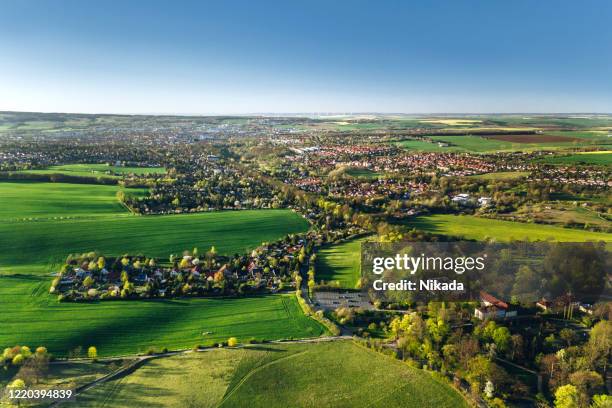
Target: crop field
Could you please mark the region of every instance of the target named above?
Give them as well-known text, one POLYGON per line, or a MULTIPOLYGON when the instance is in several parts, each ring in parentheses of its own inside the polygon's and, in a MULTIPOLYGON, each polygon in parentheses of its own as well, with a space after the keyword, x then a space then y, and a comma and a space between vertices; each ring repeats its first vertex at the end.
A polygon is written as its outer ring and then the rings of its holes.
POLYGON ((465 215, 460 216, 441 214, 418 217, 407 224, 412 227, 433 233, 479 240, 490 238, 500 241, 519 240, 544 240, 551 239, 555 241, 566 242, 601 241, 612 242, 612 234, 596 232, 545 225, 488 219, 465 215))
POLYGON ((323 248, 317 252, 316 269, 316 279, 319 281, 338 281, 343 288, 355 288, 361 275, 360 265, 361 257, 361 244, 367 240, 367 238, 360 238, 345 242, 328 246, 323 248))
POLYGON ((259 245, 263 242, 275 240, 288 234, 305 231, 308 227, 308 222, 290 210, 247 210, 179 215, 153 216, 100 217, 89 219, 32 221, 0 223, 0 265, 12 265, 35 264, 51 265, 65 258, 68 253, 78 253, 94 251, 109 255, 118 255, 126 253, 139 254, 165 259, 171 254, 179 254, 183 251, 195 247, 207 249, 214 245, 219 253, 226 254, 242 253, 259 245))
POLYGON ((599 152, 587 152, 561 156, 549 157, 543 160, 546 163, 564 165, 587 165, 608 166, 612 166, 612 151, 601 151, 599 152))
POLYGON ((0 347, 6 347, 18 344, 34 346, 43 345, 56 355, 64 355, 80 345, 84 350, 91 345, 95 345, 102 356, 142 353, 152 348, 159 351, 166 347, 170 349, 190 348, 197 344, 208 345, 234 336, 245 341, 252 337, 260 340, 271 339, 312 337, 322 335, 325 330, 317 322, 303 315, 294 295, 271 295, 242 298, 193 298, 161 300, 112 301, 89 303, 59 303, 54 297, 47 295, 49 277, 15 275, 11 276, 0 276, 0 327, 0 347))
POLYGON ((559 135, 537 134, 531 134, 517 135, 511 134, 513 135, 498 135, 486 136, 486 139, 498 140, 499 141, 514 143, 530 143, 528 144, 536 143, 540 144, 545 143, 565 143, 580 142, 582 139, 559 135))
POLYGON ((425 151, 429 152, 458 151, 462 151, 480 153, 489 153, 501 151, 519 151, 556 150, 585 146, 591 146, 599 143, 603 143, 601 139, 594 139, 582 138, 568 135, 550 134, 500 135, 483 136, 465 134, 467 135, 436 135, 426 136, 435 142, 433 143, 420 140, 404 140, 396 143, 397 145, 408 150, 425 151), (437 142, 448 143, 450 146, 439 146, 437 142))
POLYGON ((309 344, 269 344, 238 349, 225 349, 154 360, 123 379, 110 382, 90 390, 78 399, 82 407, 113 407, 156 406, 179 407, 189 406, 208 407, 234 407, 238 406, 261 407, 361 406, 384 407, 468 407, 459 393, 427 373, 412 368, 401 362, 357 345, 350 341, 309 344))
POLYGON ((0 183, 0 328, 0 348, 17 344, 44 345, 56 354, 63 355, 77 346, 97 345, 102 356, 141 352, 151 347, 186 347, 223 340, 230 336, 264 338, 269 339, 318 336, 324 331, 319 324, 303 315, 294 297, 279 295, 240 299, 199 299, 101 302, 84 304, 59 302, 47 293, 56 265, 71 252, 99 251, 104 254, 140 253, 164 259, 170 254, 197 247, 207 249, 214 245, 221 254, 241 253, 266 241, 272 241, 288 234, 307 230, 308 222, 290 210, 256 210, 145 217, 132 215, 119 205, 115 196, 118 187, 93 185, 50 183, 0 183), (211 332, 204 338, 202 332, 211 332))
POLYGON ((21 182, 0 182, 0 221, 33 219, 86 218, 113 215, 128 214, 125 207, 117 200, 116 193, 121 190, 133 195, 144 195, 146 191, 142 189, 123 189, 117 186, 58 183, 31 182, 19 181, 21 182))
POLYGON ((69 164, 65 165, 51 166, 45 169, 27 170, 23 170, 22 173, 37 174, 63 174, 73 176, 89 177, 96 176, 112 178, 119 178, 123 175, 135 174, 139 175, 154 174, 165 174, 166 170, 161 167, 131 167, 115 166, 103 164, 69 164))
POLYGON ((397 143, 398 146, 408 150, 420 151, 425 152, 432 152, 453 151, 460 150, 455 147, 441 147, 436 143, 431 143, 426 141, 418 140, 403 140, 397 143))

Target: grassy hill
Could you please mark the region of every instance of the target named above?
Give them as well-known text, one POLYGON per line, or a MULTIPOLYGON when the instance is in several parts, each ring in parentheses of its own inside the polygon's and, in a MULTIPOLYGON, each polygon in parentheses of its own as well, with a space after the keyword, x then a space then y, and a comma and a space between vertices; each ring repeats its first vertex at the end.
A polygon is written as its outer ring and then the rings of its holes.
POLYGON ((462 407, 468 406, 460 395, 449 386, 439 381, 426 372, 414 369, 401 362, 362 347, 348 341, 311 344, 268 344, 240 349, 225 349, 195 354, 190 354, 151 361, 124 379, 113 381, 86 392, 78 401, 82 407, 183 407, 187 406, 208 407, 310 407, 314 406, 341 407, 462 407))
POLYGON ((499 241, 520 240, 528 239, 532 241, 549 239, 561 242, 605 241, 612 242, 612 234, 603 233, 537 224, 532 224, 481 218, 467 215, 459 216, 444 214, 418 217, 408 222, 408 226, 433 233, 480 240, 490 237, 499 241))

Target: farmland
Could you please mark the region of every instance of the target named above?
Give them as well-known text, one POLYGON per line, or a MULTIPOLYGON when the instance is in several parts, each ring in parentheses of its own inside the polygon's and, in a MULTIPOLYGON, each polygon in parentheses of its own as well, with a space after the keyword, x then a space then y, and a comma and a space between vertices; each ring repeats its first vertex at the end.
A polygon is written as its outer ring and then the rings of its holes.
POLYGON ((136 175, 157 174, 164 174, 166 170, 160 167, 131 167, 117 166, 102 164, 69 164, 67 165, 63 165, 51 166, 45 169, 27 170, 22 171, 23 173, 36 174, 63 174, 71 176, 85 176, 87 177, 96 176, 112 178, 119 178, 123 175, 136 174, 136 175))
POLYGON ((165 300, 97 302, 84 304, 74 303, 61 303, 47 294, 49 278, 18 275, 0 277, 0 307, 3 311, 0 320, 3 329, 0 333, 0 345, 29 344, 33 346, 44 345, 56 355, 63 355, 77 347, 96 345, 100 354, 104 356, 133 354, 151 349, 161 350, 166 347, 170 349, 190 348, 197 344, 208 345, 214 342, 223 341, 232 335, 244 340, 251 338, 264 339, 296 338, 319 336, 324 330, 318 323, 303 315, 293 295, 272 295, 243 298, 198 298, 165 300))
POLYGON ((111 382, 87 392, 79 400, 83 407, 117 407, 162 405, 171 407, 186 406, 188 401, 193 406, 209 407, 218 406, 223 407, 246 406, 254 407, 359 406, 373 406, 468 407, 462 397, 449 386, 396 360, 383 356, 348 341, 328 343, 308 344, 287 344, 256 346, 239 349, 226 349, 194 354, 189 354, 152 361, 124 379, 111 382))
POLYGON ((441 214, 418 217, 407 224, 412 227, 433 233, 461 237, 468 239, 482 240, 490 238, 500 241, 519 240, 527 239, 532 241, 552 239, 556 241, 567 242, 599 241, 612 242, 612 234, 602 233, 544 225, 495 220, 464 215, 460 216, 441 214))
POLYGON ((427 136, 433 143, 424 140, 408 139, 397 142, 398 146, 411 150, 433 152, 439 152, 444 151, 448 152, 457 151, 481 153, 490 153, 506 151, 518 151, 557 150, 579 147, 584 147, 606 143, 605 136, 596 133, 582 134, 576 135, 575 132, 558 132, 549 134, 534 134, 478 135, 467 134, 447 135, 435 135, 427 136), (437 143, 445 143, 449 146, 441 146, 437 143))
POLYGON ((316 274, 318 280, 331 281, 335 281, 339 282, 340 286, 346 288, 354 288, 360 278, 361 244, 367 240, 366 238, 352 240, 338 244, 328 246, 323 248, 318 252, 316 264, 317 271, 316 274))
POLYGON ((600 152, 589 152, 560 156, 548 157, 542 161, 549 164, 570 165, 587 165, 608 166, 612 165, 612 152, 608 151, 602 151, 600 152))
MULTIPOLYGON (((5 268, 20 265, 31 265, 39 269, 54 264, 70 253, 96 250, 109 255, 116 255, 130 252, 165 258, 172 253, 180 253, 184 250, 198 246, 205 248, 215 245, 221 254, 231 254, 253 248, 262 242, 277 239, 289 233, 305 231, 308 226, 307 221, 289 210, 261 210, 144 217, 131 215, 117 200, 115 195, 119 188, 111 186, 53 183, 18 183, 6 182, 0 184, 0 221, 0 261, 0 271, 5 268)), ((131 194, 145 194, 143 189, 127 189, 131 194)))
POLYGON ((141 253, 165 259, 171 253, 181 254, 183 250, 194 247, 209 248, 214 245, 221 254, 243 253, 265 241, 275 240, 289 233, 304 231, 308 228, 308 222, 290 210, 260 210, 143 217, 131 215, 116 200, 117 187, 53 183, 0 183, 0 209, 0 308, 3 312, 0 318, 0 344, 6 346, 20 343, 47 346, 52 352, 61 355, 76 347, 97 344, 103 356, 141 352, 150 347, 164 348, 189 347, 226 339, 230 336, 263 338, 307 337, 321 335, 322 327, 303 315, 293 297, 281 295, 242 299, 197 299, 77 304, 61 303, 47 294, 50 281, 49 274, 68 253, 96 250, 106 254, 141 253), (207 337, 202 337, 203 330, 212 333, 207 337))
POLYGON ((242 253, 264 242, 280 238, 289 233, 305 231, 308 226, 307 221, 289 210, 248 210, 236 212, 222 212, 144 217, 140 216, 98 217, 90 219, 30 221, 20 223, 8 222, 0 224, 0 265, 21 265, 28 264, 49 265, 64 259, 68 253, 77 253, 91 251, 98 251, 107 255, 118 255, 126 253, 141 253, 146 255, 166 259, 171 253, 180 254, 183 250, 195 247, 208 248, 214 245, 219 253, 229 255, 236 253, 242 253))
MULTIPOLYGON (((0 220, 6 221, 10 220, 68 218, 96 217, 112 215, 127 214, 125 207, 117 201, 116 194, 122 188, 114 186, 56 183, 28 182, 0 182, 0 220)), ((142 189, 122 189, 127 193, 137 195, 143 195, 146 191, 142 189)))

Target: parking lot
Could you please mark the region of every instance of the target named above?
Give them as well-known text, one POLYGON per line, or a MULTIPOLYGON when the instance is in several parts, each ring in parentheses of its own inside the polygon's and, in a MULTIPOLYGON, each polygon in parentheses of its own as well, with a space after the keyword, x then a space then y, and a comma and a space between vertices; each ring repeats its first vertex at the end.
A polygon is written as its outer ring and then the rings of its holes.
POLYGON ((362 308, 368 310, 374 309, 373 305, 369 302, 367 294, 359 292, 332 292, 316 291, 314 297, 315 307, 319 307, 328 310, 332 310, 341 307, 362 308))

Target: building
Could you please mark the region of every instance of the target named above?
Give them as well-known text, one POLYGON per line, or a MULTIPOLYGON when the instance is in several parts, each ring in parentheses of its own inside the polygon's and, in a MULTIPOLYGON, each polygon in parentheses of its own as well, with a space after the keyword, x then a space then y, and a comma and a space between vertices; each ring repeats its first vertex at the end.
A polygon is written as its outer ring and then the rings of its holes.
POLYGON ((452 201, 459 204, 466 204, 470 198, 469 194, 465 193, 461 193, 457 195, 455 195, 452 199, 452 201))
POLYGON ((475 317, 481 320, 500 320, 508 318, 513 318, 517 316, 517 311, 510 309, 509 305, 505 302, 484 291, 480 291, 480 296, 481 306, 476 308, 474 312, 475 317))

